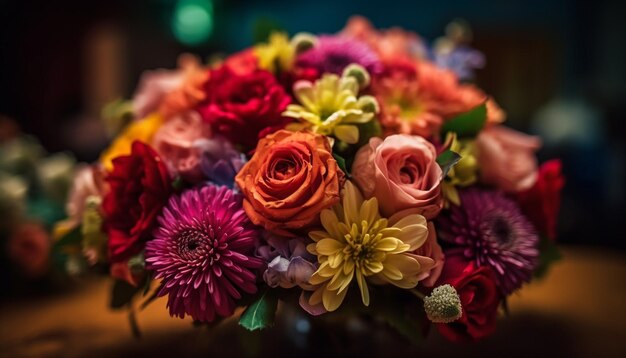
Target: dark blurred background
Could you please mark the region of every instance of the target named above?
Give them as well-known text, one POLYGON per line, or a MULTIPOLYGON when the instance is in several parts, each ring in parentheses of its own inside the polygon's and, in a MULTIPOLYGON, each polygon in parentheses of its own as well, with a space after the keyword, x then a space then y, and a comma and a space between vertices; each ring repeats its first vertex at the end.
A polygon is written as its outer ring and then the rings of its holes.
POLYGON ((208 58, 218 53, 230 53, 251 45, 271 28, 281 28, 293 34, 299 31, 334 33, 342 28, 349 16, 359 14, 366 16, 379 28, 398 26, 418 32, 429 42, 442 35, 445 25, 456 18, 466 19, 474 31, 473 46, 486 54, 487 66, 477 73, 476 82, 496 99, 508 113, 507 125, 543 136, 545 145, 540 154, 542 160, 561 156, 567 178, 561 218, 560 242, 626 249, 624 230, 624 119, 626 115, 626 7, 619 1, 512 0, 438 1, 357 1, 201 0, 13 1, 1 0, 0 5, 0 115, 15 119, 25 132, 37 136, 49 151, 71 150, 80 160, 93 161, 108 142, 99 117, 100 108, 110 100, 131 96, 142 70, 174 67, 179 53, 190 52, 208 58))

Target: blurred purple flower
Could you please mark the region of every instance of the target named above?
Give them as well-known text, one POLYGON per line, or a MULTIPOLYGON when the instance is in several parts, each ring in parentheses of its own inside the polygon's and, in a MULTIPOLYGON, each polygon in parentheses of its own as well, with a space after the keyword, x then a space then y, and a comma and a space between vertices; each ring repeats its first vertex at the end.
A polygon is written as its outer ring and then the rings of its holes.
POLYGON ((221 137, 213 137, 215 138, 197 140, 194 145, 201 149, 202 157, 200 166, 203 173, 209 181, 217 185, 223 185, 233 189, 234 183, 234 179, 236 175, 240 170, 246 161, 245 155, 236 150, 229 141, 221 137))
POLYGON ((434 47, 432 53, 433 60, 438 67, 451 70, 457 75, 460 80, 472 80, 474 77, 474 70, 485 67, 485 56, 481 52, 466 45, 452 45, 451 47, 447 47, 440 48, 434 47))
POLYGON ((303 67, 311 67, 316 69, 322 73, 328 73, 341 74, 344 68, 353 63, 361 65, 371 74, 379 73, 382 69, 382 65, 377 54, 365 43, 350 37, 324 35, 326 36, 320 36, 316 46, 298 56, 297 61, 297 65, 303 67))
POLYGON ((308 283, 311 276, 317 268, 315 264, 315 257, 306 250, 306 242, 304 238, 285 238, 266 233, 264 235, 267 244, 259 246, 256 256, 264 260, 267 264, 267 268, 263 274, 264 281, 271 287, 292 288, 296 286, 305 289, 311 289, 314 287, 308 283))

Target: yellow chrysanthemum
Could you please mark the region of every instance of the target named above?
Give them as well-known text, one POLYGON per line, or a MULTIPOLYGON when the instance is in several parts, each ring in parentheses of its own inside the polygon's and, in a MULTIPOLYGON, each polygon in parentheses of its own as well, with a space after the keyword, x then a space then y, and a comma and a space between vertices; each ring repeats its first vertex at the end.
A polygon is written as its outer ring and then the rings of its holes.
POLYGON ((313 47, 317 40, 316 36, 306 33, 298 33, 290 41, 287 35, 281 32, 272 32, 267 43, 262 43, 253 48, 258 59, 259 67, 276 74, 282 71, 287 71, 291 69, 296 55, 301 52, 313 47))
POLYGON ((108 172, 113 169, 112 160, 119 156, 131 154, 131 148, 132 144, 136 139, 145 143, 150 143, 155 133, 161 126, 163 122, 162 116, 156 113, 154 113, 141 120, 130 123, 118 136, 102 154, 100 158, 100 162, 108 172))
POLYGON ((444 197, 450 202, 456 205, 460 205, 460 199, 456 187, 466 187, 473 184, 477 181, 477 176, 478 166, 475 151, 474 141, 468 140, 459 141, 454 135, 453 137, 449 138, 452 142, 450 146, 450 150, 459 154, 461 158, 457 164, 450 169, 442 186, 444 197))
POLYGON ((255 46, 254 50, 258 58, 260 68, 265 69, 271 72, 275 73, 279 70, 283 71, 288 70, 292 67, 294 61, 295 53, 294 47, 291 44, 288 37, 285 33, 278 32, 274 32, 270 35, 268 43, 265 43, 255 46))
POLYGON ((433 266, 434 262, 431 258, 415 255, 414 251, 424 244, 428 235, 427 223, 423 216, 415 214, 406 216, 391 225, 387 219, 379 217, 377 198, 365 200, 355 186, 349 180, 345 186, 341 204, 321 212, 321 220, 325 231, 311 231, 308 236, 316 243, 309 244, 307 250, 318 257, 319 269, 311 276, 310 283, 318 286, 308 300, 311 305, 322 304, 327 311, 334 311, 340 306, 345 297, 351 282, 356 279, 360 290, 363 303, 369 305, 369 293, 367 282, 374 284, 390 284, 407 289, 414 288, 418 282, 433 266))
POLYGON ((363 67, 355 64, 348 66, 341 77, 334 74, 325 74, 318 80, 314 84, 303 80, 296 83, 294 87, 294 95, 301 105, 291 104, 282 115, 299 120, 299 123, 290 124, 287 128, 293 130, 310 129, 318 134, 331 135, 342 141, 351 144, 357 143, 359 139, 359 131, 356 124, 369 122, 380 109, 375 98, 368 95, 358 97, 359 88, 367 86, 369 79, 369 75, 363 67))

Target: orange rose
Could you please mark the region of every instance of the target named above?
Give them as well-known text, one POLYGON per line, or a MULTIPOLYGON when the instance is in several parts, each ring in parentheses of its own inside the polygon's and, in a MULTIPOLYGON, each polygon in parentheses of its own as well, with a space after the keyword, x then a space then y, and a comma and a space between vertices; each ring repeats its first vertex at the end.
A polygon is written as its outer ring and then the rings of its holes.
POLYGON ((267 230, 278 234, 293 237, 291 231, 301 229, 318 223, 320 211, 335 204, 340 200, 340 190, 344 181, 344 176, 332 155, 330 144, 324 136, 306 132, 292 132, 281 130, 260 140, 254 155, 236 176, 236 181, 245 198, 243 206, 247 214, 254 223, 263 227, 267 230))

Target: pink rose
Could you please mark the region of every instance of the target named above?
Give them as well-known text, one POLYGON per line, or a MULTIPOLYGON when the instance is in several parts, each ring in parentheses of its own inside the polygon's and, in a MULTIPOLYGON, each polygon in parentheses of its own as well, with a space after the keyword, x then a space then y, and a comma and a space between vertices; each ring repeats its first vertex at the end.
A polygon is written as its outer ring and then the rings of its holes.
POLYGON ((436 148, 423 137, 400 134, 389 136, 383 140, 377 137, 371 138, 368 144, 358 150, 352 169, 352 174, 355 181, 367 198, 377 197, 382 214, 388 217, 401 211, 420 214, 429 219, 434 218, 442 208, 443 203, 440 185, 442 178, 442 170, 436 162, 436 148))
POLYGON ((537 176, 537 160, 534 153, 541 147, 541 140, 537 137, 527 135, 497 124, 482 131, 477 138, 476 144, 478 164, 480 169, 480 178, 483 183, 494 185, 503 190, 510 192, 516 192, 528 189, 535 183, 537 176))
POLYGON ((140 119, 146 116, 157 109, 166 95, 182 85, 184 77, 183 72, 179 70, 154 70, 143 73, 140 79, 138 88, 133 97, 132 101, 133 111, 136 117, 140 119))
POLYGON ((200 166, 201 161, 202 149, 196 144, 198 140, 212 137, 211 136, 210 126, 202 120, 198 113, 191 111, 180 114, 165 122, 155 135, 152 145, 157 152, 163 159, 173 177, 179 175, 186 180, 193 183, 201 181, 203 176, 200 166))
POLYGON ((158 111, 167 118, 192 108, 205 98, 205 94, 202 88, 209 75, 207 71, 196 56, 189 54, 181 54, 178 59, 178 69, 168 70, 163 69, 145 72, 140 78, 139 85, 132 99, 133 111, 137 119, 141 119, 153 112, 158 111))

